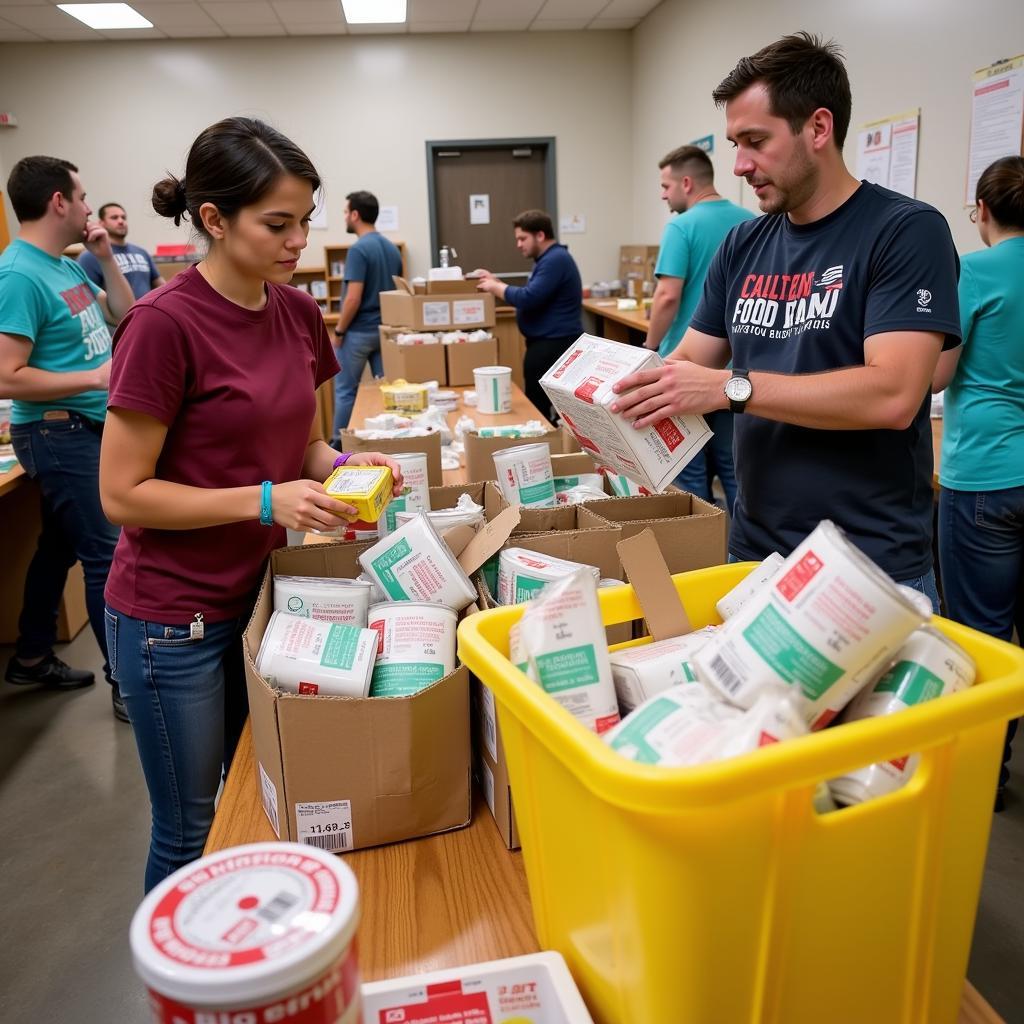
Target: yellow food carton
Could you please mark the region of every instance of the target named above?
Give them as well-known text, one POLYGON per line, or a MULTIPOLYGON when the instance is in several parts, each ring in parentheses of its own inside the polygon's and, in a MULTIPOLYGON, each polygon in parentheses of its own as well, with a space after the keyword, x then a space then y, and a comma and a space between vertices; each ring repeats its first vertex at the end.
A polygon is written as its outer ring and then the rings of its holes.
POLYGON ((429 395, 427 387, 422 384, 410 383, 401 379, 389 384, 380 385, 385 410, 412 411, 421 411, 427 408, 429 404, 429 395))
POLYGON ((357 514, 342 516, 349 522, 360 520, 369 523, 375 523, 391 500, 393 484, 391 468, 384 466, 354 466, 342 465, 334 470, 323 485, 327 494, 356 508, 357 514))

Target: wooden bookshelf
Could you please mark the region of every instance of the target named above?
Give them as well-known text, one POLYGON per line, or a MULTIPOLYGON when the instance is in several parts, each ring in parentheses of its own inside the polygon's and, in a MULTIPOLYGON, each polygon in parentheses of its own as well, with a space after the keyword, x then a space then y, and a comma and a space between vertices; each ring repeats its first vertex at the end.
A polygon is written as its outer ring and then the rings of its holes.
POLYGON ((291 285, 309 293, 316 301, 325 317, 328 312, 328 292, 325 271, 324 267, 309 267, 297 269, 292 276, 291 285))
MULTIPOLYGON (((341 308, 343 293, 344 265, 347 252, 355 243, 354 239, 341 244, 325 246, 325 267, 328 292, 326 316, 329 322, 336 320, 341 308)), ((402 261, 402 276, 408 278, 408 257, 405 242, 390 239, 399 249, 402 261)))

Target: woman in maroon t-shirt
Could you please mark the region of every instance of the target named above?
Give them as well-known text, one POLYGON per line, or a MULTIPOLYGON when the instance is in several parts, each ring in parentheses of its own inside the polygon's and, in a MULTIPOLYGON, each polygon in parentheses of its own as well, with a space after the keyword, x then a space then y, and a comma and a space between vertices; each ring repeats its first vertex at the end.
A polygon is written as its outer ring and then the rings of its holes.
MULTIPOLYGON (((134 304, 116 333, 100 471, 101 498, 109 519, 123 527, 106 588, 106 625, 110 663, 132 724, 153 806, 153 829, 145 883, 147 889, 201 854, 213 817, 215 796, 243 725, 247 707, 240 641, 267 556, 286 539, 285 527, 303 531, 331 529, 342 522, 338 511, 354 512, 326 495, 321 483, 341 459, 321 438, 316 422, 315 390, 339 371, 320 310, 310 295, 287 286, 305 245, 319 177, 307 156, 289 140, 260 121, 232 117, 205 130, 191 147, 184 179, 166 178, 153 188, 153 208, 179 225, 185 213, 209 243, 206 259, 134 304)), ((349 463, 390 465, 399 489, 402 475, 394 461, 376 453, 348 456, 349 463)))

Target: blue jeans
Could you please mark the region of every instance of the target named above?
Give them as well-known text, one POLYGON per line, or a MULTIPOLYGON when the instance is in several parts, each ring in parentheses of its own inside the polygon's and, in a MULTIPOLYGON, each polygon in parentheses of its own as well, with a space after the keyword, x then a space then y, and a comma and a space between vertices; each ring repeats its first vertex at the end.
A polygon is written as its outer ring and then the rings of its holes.
MULTIPOLYGON (((1011 641, 1016 626, 1019 639, 1024 639, 1024 487, 979 492, 954 490, 943 487, 940 492, 939 511, 939 554, 944 594, 949 616, 970 627, 1005 641, 1011 641)), ((1009 723, 999 785, 1005 786, 1009 777, 1010 744, 1018 722, 1009 723)))
POLYGON ((370 332, 350 331, 344 335, 343 344, 336 350, 341 370, 335 378, 335 410, 332 440, 337 439, 339 431, 348 427, 351 414, 359 384, 368 360, 374 377, 383 377, 383 370, 378 330, 370 332))
POLYGON ((78 560, 83 566, 87 607, 91 626, 104 659, 104 673, 110 678, 103 616, 106 581, 120 530, 106 520, 99 498, 99 457, 102 423, 71 412, 66 420, 44 420, 10 427, 15 454, 28 475, 40 487, 42 529, 35 553, 27 571, 15 653, 20 660, 44 657, 52 653, 56 640, 58 612, 69 570, 78 560))
POLYGON ((714 434, 698 455, 686 465, 674 481, 676 486, 713 503, 712 483, 716 474, 721 481, 726 499, 727 510, 732 515, 736 500, 737 486, 733 456, 733 413, 719 410, 703 415, 714 434))
POLYGON ((164 624, 134 619, 108 607, 105 613, 108 648, 113 676, 119 685, 138 748, 152 806, 151 842, 145 877, 145 891, 201 855, 213 820, 217 791, 237 744, 248 709, 244 677, 241 636, 246 616, 204 626, 203 640, 191 640, 189 624, 164 624))

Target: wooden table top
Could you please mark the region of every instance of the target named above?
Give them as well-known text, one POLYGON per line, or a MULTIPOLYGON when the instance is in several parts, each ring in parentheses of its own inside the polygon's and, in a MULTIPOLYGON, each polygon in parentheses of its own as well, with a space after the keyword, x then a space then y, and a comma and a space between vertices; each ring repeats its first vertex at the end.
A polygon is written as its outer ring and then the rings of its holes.
POLYGON ((26 477, 25 471, 20 464, 17 464, 5 473, 0 474, 0 497, 12 490, 22 482, 26 477))
MULTIPOLYGON (((362 914, 358 938, 361 973, 367 982, 410 975, 538 951, 521 853, 507 851, 484 803, 478 799, 470 827, 430 837, 345 854, 345 861, 359 879, 362 914)), ((205 851, 211 853, 239 844, 276 840, 262 807, 258 791, 251 726, 246 724, 224 788, 205 851)), ((966 983, 957 1024, 1001 1024, 1002 1020, 970 984, 966 983)))
MULTIPOLYGON (((453 387, 446 389, 459 393, 458 409, 447 414, 448 423, 453 430, 458 419, 465 414, 475 421, 478 427, 517 424, 536 419, 547 424, 547 419, 526 397, 522 390, 513 382, 512 387, 512 412, 505 414, 489 415, 481 414, 474 408, 465 405, 461 397, 465 391, 474 389, 463 387, 453 387)), ((361 429, 367 417, 377 416, 384 412, 383 401, 379 386, 375 383, 363 382, 358 389, 350 420, 351 429, 361 429)), ((446 470, 443 474, 444 485, 469 483, 464 463, 458 470, 446 470)))
MULTIPOLYGON (((422 839, 352 852, 345 856, 345 863, 357 874, 363 911, 359 933, 360 969, 364 980, 373 981, 534 952, 539 949, 534 932, 522 856, 506 849, 484 803, 478 800, 470 827, 422 839)), ((234 758, 206 846, 207 854, 242 843, 276 840, 258 797, 251 727, 247 722, 234 758)))
POLYGON ((649 320, 642 308, 634 311, 618 311, 616 298, 591 298, 582 300, 583 309, 597 316, 612 320, 630 328, 647 333, 649 326, 649 320))

